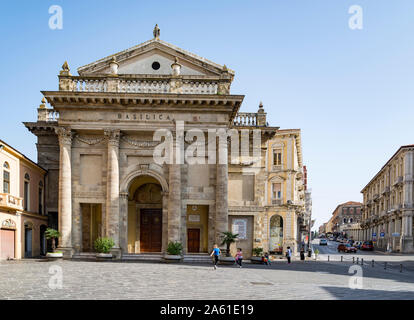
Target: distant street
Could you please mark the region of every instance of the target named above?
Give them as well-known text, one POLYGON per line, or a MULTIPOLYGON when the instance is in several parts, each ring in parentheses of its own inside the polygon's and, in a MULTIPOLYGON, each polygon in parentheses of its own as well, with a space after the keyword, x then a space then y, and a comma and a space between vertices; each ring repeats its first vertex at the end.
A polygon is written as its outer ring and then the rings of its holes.
POLYGON ((345 260, 349 259, 350 261, 353 257, 363 259, 367 262, 372 260, 381 262, 385 261, 397 263, 403 261, 407 262, 409 265, 414 264, 414 255, 406 254, 391 254, 383 252, 373 251, 366 251, 358 250, 357 253, 346 253, 342 252, 338 253, 337 248, 340 243, 335 241, 328 241, 328 245, 319 245, 319 239, 314 239, 312 242, 313 248, 314 250, 319 249, 319 255, 318 260, 324 261, 328 261, 328 255, 330 261, 340 261, 342 256, 345 260))

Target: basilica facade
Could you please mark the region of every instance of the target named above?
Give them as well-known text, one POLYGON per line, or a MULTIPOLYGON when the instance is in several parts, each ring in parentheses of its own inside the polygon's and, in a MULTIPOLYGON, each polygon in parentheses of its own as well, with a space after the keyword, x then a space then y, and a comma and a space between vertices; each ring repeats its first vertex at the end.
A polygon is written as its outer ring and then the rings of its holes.
MULTIPOLYGON (((283 130, 268 124, 262 103, 256 113, 239 112, 244 96, 230 93, 234 71, 161 40, 157 31, 152 40, 78 68, 78 76, 72 75, 68 63, 63 65, 59 75, 59 91, 42 91, 45 99, 38 109, 38 121, 23 123, 37 137, 38 164, 46 170, 45 209, 49 217, 49 225, 60 230, 59 247, 67 257, 76 257, 86 252, 93 252, 94 239, 105 236, 115 241, 113 253, 116 258, 152 253, 161 255, 165 253, 169 242, 181 242, 184 255, 206 255, 216 243, 221 245, 223 232, 230 231, 239 235, 236 244, 231 248, 242 247, 247 258, 256 247, 275 254, 283 252, 288 245, 297 252, 306 232, 305 192, 300 129, 283 130), (202 144, 209 152, 201 153, 203 160, 196 163, 177 162, 179 151, 186 152, 196 138, 206 142, 202 144), (167 137, 171 138, 173 162, 161 162, 154 158, 167 137), (248 147, 242 150, 243 137, 247 138, 248 147), (226 132, 226 139, 221 139, 217 132, 226 132), (169 133, 160 138, 156 135, 161 131, 169 133), (233 152, 241 148, 242 152, 232 157, 233 152)), ((159 152, 160 158, 165 157, 166 150, 159 152)))

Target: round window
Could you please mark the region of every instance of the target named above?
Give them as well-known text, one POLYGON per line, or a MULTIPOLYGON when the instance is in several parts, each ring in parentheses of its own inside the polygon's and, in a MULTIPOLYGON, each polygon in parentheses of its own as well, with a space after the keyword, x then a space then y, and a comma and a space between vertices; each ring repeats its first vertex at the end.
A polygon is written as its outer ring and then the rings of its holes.
POLYGON ((158 70, 160 67, 160 63, 156 61, 152 63, 152 67, 154 70, 158 70))

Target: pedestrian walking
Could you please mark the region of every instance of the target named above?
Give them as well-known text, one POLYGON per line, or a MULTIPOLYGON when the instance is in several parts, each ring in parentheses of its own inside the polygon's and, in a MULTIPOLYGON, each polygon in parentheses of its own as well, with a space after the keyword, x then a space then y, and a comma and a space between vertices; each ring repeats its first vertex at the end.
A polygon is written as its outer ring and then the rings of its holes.
POLYGON ((266 252, 265 255, 266 263, 267 265, 271 265, 271 263, 269 253, 266 252))
POLYGON ((300 251, 300 257, 301 261, 304 261, 305 259, 305 251, 303 246, 300 251))
POLYGON ((288 263, 289 265, 291 262, 291 260, 292 252, 289 246, 287 248, 286 255, 288 263))
POLYGON ((221 254, 221 253, 220 249, 219 249, 217 244, 214 244, 214 246, 213 250, 210 255, 211 256, 213 257, 214 269, 215 270, 217 269, 217 265, 219 258, 219 257, 221 254))
POLYGON ((239 268, 242 268, 242 259, 243 261, 242 249, 240 248, 239 247, 235 257, 236 261, 236 262, 239 266, 239 268))

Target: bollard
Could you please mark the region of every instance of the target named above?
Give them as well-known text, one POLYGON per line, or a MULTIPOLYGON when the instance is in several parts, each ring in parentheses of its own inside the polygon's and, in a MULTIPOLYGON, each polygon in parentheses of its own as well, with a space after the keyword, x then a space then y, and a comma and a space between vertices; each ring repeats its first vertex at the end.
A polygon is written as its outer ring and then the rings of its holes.
POLYGON ((357 257, 357 264, 359 264, 359 257, 357 257))
POLYGON ((384 265, 384 270, 386 270, 387 264, 387 262, 385 262, 384 265))
POLYGON ((400 273, 402 273, 403 266, 404 265, 400 264, 400 273))
POLYGON ((374 260, 372 260, 372 267, 374 267, 374 260))
POLYGON ((328 263, 330 260, 330 256, 328 254, 328 263))
POLYGON ((353 265, 355 262, 355 257, 353 257, 353 265))
POLYGON ((361 258, 361 265, 364 265, 364 260, 365 259, 361 258))
POLYGON ((343 256, 341 256, 341 262, 343 262, 343 256))

